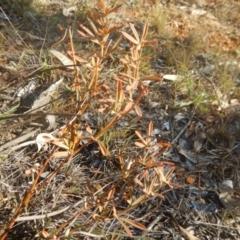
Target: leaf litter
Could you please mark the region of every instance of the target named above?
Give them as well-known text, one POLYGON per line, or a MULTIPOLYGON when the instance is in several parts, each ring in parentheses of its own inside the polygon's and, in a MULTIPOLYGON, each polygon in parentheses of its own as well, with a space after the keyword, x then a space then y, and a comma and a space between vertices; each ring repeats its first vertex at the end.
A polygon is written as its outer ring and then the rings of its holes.
MULTIPOLYGON (((58 43, 55 25, 53 34, 59 48, 50 50, 65 68, 58 67, 59 63, 54 58, 46 57, 48 72, 37 73, 40 85, 45 85, 38 94, 33 88, 27 86, 28 75, 17 75, 8 82, 3 79, 9 79, 1 74, 2 90, 5 95, 8 89, 16 89, 20 81, 23 86, 24 95, 32 94, 32 103, 27 111, 22 111, 19 105, 15 114, 10 113, 10 109, 17 103, 16 94, 10 93, 12 98, 1 100, 3 104, 0 117, 2 130, 1 138, 1 180, 1 227, 13 226, 14 219, 21 223, 11 228, 10 237, 20 237, 19 233, 20 229, 25 229, 22 238, 30 239, 40 236, 46 238, 54 231, 53 238, 68 236, 78 239, 84 236, 126 239, 130 237, 134 238, 167 239, 239 239, 238 213, 239 183, 239 109, 238 105, 239 91, 237 84, 227 81, 231 76, 213 56, 216 49, 223 50, 221 61, 232 57, 233 44, 237 50, 238 44, 227 32, 223 37, 225 19, 220 19, 215 11, 220 10, 218 1, 196 1, 195 6, 187 2, 174 5, 170 4, 171 14, 162 1, 158 3, 142 1, 147 10, 160 5, 174 21, 167 22, 160 35, 150 40, 146 40, 148 27, 152 30, 157 26, 153 19, 150 25, 144 25, 142 19, 134 19, 135 5, 131 11, 133 23, 129 24, 123 19, 120 26, 105 28, 108 13, 118 14, 121 5, 110 8, 102 1, 97 1, 99 9, 94 7, 89 16, 98 21, 87 22, 87 18, 81 20, 83 24, 79 25, 80 39, 72 35, 58 43), (199 29, 205 45, 206 56, 202 56, 203 48, 195 46, 196 50, 191 56, 190 50, 191 44, 195 44, 189 35, 195 29, 199 29), (154 45, 151 60, 140 55, 147 42, 154 45), (86 63, 79 53, 89 48, 95 48, 90 61, 86 63), (44 229, 38 219, 49 216, 50 223, 44 229), (204 21, 209 21, 205 31, 196 24, 200 18, 204 21), (157 68, 139 64, 145 61, 158 61, 162 65, 151 64, 157 68), (202 74, 201 70, 211 65, 215 65, 207 75, 202 74), (119 41, 122 48, 116 55, 114 43, 119 41), (187 59, 190 55, 191 63, 179 65, 180 60, 187 59), (36 220, 36 229, 24 222, 36 220), (88 45, 81 44, 81 37, 87 37, 88 45), (112 32, 120 30, 121 36, 110 36, 112 32), (117 82, 116 92, 105 85, 113 86, 117 82), (18 215, 14 215, 14 209, 19 209, 18 215), (80 52, 77 48, 74 41, 78 41, 80 52), (101 71, 105 67, 109 67, 110 71, 101 71), (218 26, 215 31, 208 31, 214 27, 218 26), (125 45, 120 41, 130 41, 125 45), (177 52, 173 58, 171 51, 177 52), (33 123, 42 125, 33 127, 33 123), (58 84, 59 79, 65 84, 58 84), (45 194, 39 195, 40 189, 45 194), (98 53, 96 45, 101 49, 98 53), (42 212, 47 214, 39 217, 42 212), (22 140, 15 140, 25 136, 22 140)), ((37 52, 39 44, 33 42, 41 39, 23 38, 26 43, 16 44, 11 54, 19 55, 30 42, 37 52)), ((68 22, 77 12, 75 7, 57 4, 64 10, 68 22), (73 14, 66 13, 66 9, 74 9, 73 14)), ((45 64, 32 53, 33 60, 17 64, 32 65, 36 61, 45 64)), ((8 69, 11 74, 11 62, 1 60, 2 69, 8 69)), ((223 1, 223 5, 229 15, 228 2, 223 1)), ((42 28, 39 14, 38 29, 42 28)), ((12 20, 9 15, 5 24, 12 20)), ((1 232, 3 240, 5 232, 1 232)), ((33 35, 39 35, 36 31, 33 35)))

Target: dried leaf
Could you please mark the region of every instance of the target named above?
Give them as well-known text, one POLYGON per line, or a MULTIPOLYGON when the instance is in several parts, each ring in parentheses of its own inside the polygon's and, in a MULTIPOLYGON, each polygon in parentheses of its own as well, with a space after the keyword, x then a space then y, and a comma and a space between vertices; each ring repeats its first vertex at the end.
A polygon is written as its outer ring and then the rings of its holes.
POLYGON ((50 235, 46 230, 42 230, 41 233, 45 239, 46 238, 50 236, 50 235))
POLYGON ((119 218, 118 219, 119 223, 121 224, 126 232, 131 239, 133 237, 131 232, 127 225, 119 218))
POLYGON ((145 193, 144 195, 141 196, 132 203, 131 205, 134 206, 144 202, 145 201, 147 197, 145 193))
POLYGON ((196 237, 188 231, 180 226, 181 225, 177 225, 179 226, 179 228, 184 235, 190 240, 200 240, 200 238, 196 237))
POLYGON ((134 103, 130 102, 126 104, 124 108, 121 112, 121 114, 124 114, 130 111, 133 105, 133 104, 134 103))
POLYGON ((74 53, 71 51, 67 51, 67 54, 71 56, 73 59, 73 57, 80 63, 85 63, 89 62, 87 61, 74 53))
MULTIPOLYGON (((49 50, 50 54, 51 53, 61 61, 64 66, 73 65, 74 65, 74 62, 66 56, 60 52, 55 50, 49 50)), ((75 69, 74 68, 73 66, 71 66, 67 68, 71 69, 75 69)))
POLYGON ((134 142, 135 145, 141 148, 145 148, 147 146, 139 142, 134 142))
POLYGON ((28 175, 32 174, 32 168, 30 169, 25 170, 25 174, 28 175))
POLYGON ((97 1, 97 5, 100 7, 98 8, 101 8, 104 12, 107 7, 103 1, 99 0, 97 1))
POLYGON ((126 222, 135 227, 141 230, 146 231, 147 230, 145 226, 142 224, 133 220, 127 218, 121 217, 120 219, 125 222, 126 222))
POLYGON ((116 31, 117 30, 121 29, 124 25, 119 25, 121 26, 114 26, 108 29, 108 33, 111 33, 116 31))
POLYGON ((186 182, 190 184, 193 184, 195 182, 195 178, 193 176, 190 176, 186 177, 186 182))
POLYGON ((136 114, 139 116, 137 117, 142 117, 142 112, 140 108, 139 106, 138 108, 137 104, 134 108, 136 112, 136 114))
POLYGON ((31 109, 24 113, 27 113, 31 111, 31 113, 33 113, 37 111, 42 110, 46 105, 52 101, 53 97, 57 90, 60 84, 62 83, 63 79, 62 77, 60 80, 53 84, 46 90, 42 92, 38 98, 38 99, 35 100, 31 108, 31 109))
POLYGON ((56 116, 54 115, 47 115, 46 118, 47 122, 48 120, 49 125, 47 129, 46 130, 48 131, 52 129, 54 129, 54 128, 56 124, 56 116))
POLYGON ((53 155, 54 157, 59 158, 65 157, 69 156, 69 151, 64 151, 60 152, 54 152, 53 155))
MULTIPOLYGON (((82 24, 78 25, 87 33, 90 34, 88 35, 94 38, 95 38, 95 35, 87 28, 82 24)), ((84 35, 86 36, 85 33, 84 35)), ((78 32, 80 32, 79 30, 78 32)), ((91 21, 90 22, 91 24, 91 21)), ((96 31, 97 31, 97 30, 96 29, 96 31)))
POLYGON ((152 75, 150 75, 148 76, 142 77, 138 80, 141 81, 146 81, 150 80, 155 81, 160 81, 163 79, 161 77, 152 75))
POLYGON ((219 198, 221 202, 224 206, 225 208, 235 210, 233 211, 238 212, 240 208, 240 194, 239 192, 234 190, 233 188, 233 184, 231 180, 227 180, 223 182, 224 183, 220 185, 219 189, 220 191, 219 198))
POLYGON ((95 39, 96 37, 96 36, 100 35, 99 31, 95 24, 88 18, 88 20, 95 34, 95 39))
POLYGON ((70 235, 70 230, 72 229, 68 228, 65 232, 64 236, 67 237, 70 235))
POLYGON ((108 156, 109 154, 109 152, 101 141, 97 141, 98 144, 100 148, 101 152, 104 156, 108 156))
POLYGON ((65 144, 61 142, 61 139, 53 137, 51 134, 47 133, 40 133, 36 138, 35 143, 37 144, 38 148, 38 152, 40 151, 42 147, 48 143, 52 143, 56 145, 65 149, 69 149, 69 147, 65 145, 65 144))
POLYGON ((135 133, 145 146, 147 146, 147 142, 146 142, 138 131, 135 131, 135 133))
MULTIPOLYGON (((153 122, 151 121, 149 122, 148 133, 148 139, 149 137, 151 141, 151 138, 153 130, 153 122)), ((148 140, 148 142, 149 142, 149 141, 148 140)))
POLYGON ((118 10, 122 5, 122 4, 119 5, 115 7, 110 9, 108 7, 105 12, 107 14, 109 14, 113 12, 117 12, 118 10))
POLYGON ((138 41, 133 38, 132 36, 127 33, 122 31, 123 36, 136 45, 138 45, 138 41))
POLYGON ((137 40, 137 44, 141 43, 140 42, 139 36, 137 32, 135 26, 134 28, 134 24, 131 23, 129 24, 132 31, 134 35, 136 40, 137 40))
POLYGON ((149 23, 145 22, 142 34, 141 38, 141 42, 144 41, 145 37, 146 38, 148 31, 148 24, 149 23))
POLYGON ((168 74, 166 75, 164 75, 163 78, 165 80, 173 81, 182 80, 184 77, 180 75, 168 74))

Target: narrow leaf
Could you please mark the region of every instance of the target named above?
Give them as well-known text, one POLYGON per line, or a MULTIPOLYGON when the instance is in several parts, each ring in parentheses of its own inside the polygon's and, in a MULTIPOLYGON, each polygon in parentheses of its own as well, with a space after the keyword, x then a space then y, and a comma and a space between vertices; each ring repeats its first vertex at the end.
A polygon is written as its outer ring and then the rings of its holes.
POLYGON ((104 12, 106 8, 107 8, 103 1, 99 0, 97 2, 97 4, 104 12))
POLYGON ((131 109, 133 105, 133 104, 134 103, 130 102, 128 103, 127 103, 123 110, 122 109, 121 114, 125 114, 129 112, 131 109))
POLYGON ((131 231, 130 230, 124 222, 119 218, 118 219, 118 220, 123 227, 130 238, 132 238, 133 237, 131 231))
POLYGON ((142 224, 133 220, 127 218, 121 217, 120 219, 125 222, 126 222, 135 227, 141 230, 146 231, 147 230, 145 226, 142 224))
POLYGON ((147 142, 146 142, 138 131, 135 131, 135 133, 142 142, 143 143, 147 146, 147 142))
POLYGON ((132 37, 132 36, 127 33, 122 31, 123 36, 136 45, 138 45, 138 41, 132 37))
POLYGON ((104 156, 108 156, 109 154, 109 152, 101 141, 97 141, 98 144, 100 148, 101 152, 104 156))
POLYGON ((88 36, 83 32, 79 30, 77 30, 78 34, 83 37, 88 38, 88 36))
POLYGON ((67 52, 71 57, 75 56, 73 57, 80 63, 87 63, 87 61, 79 56, 78 56, 74 53, 71 51, 67 51, 67 52))
POLYGON ((116 103, 120 102, 122 99, 121 100, 123 92, 122 89, 122 82, 119 78, 117 81, 117 87, 116 91, 117 89, 116 94, 116 103))
POLYGON ((106 42, 107 42, 108 38, 109 38, 109 34, 107 34, 103 37, 103 41, 106 42))
POLYGON ((98 30, 94 23, 89 19, 88 20, 89 22, 96 35, 100 34, 98 32, 98 30))
POLYGON ((138 44, 140 43, 139 35, 138 34, 134 26, 135 25, 131 23, 129 24, 132 31, 134 35, 136 40, 137 40, 138 44))
POLYGON ((142 35, 141 39, 141 43, 146 37, 148 32, 148 23, 145 23, 144 26, 142 35))
POLYGON ((119 25, 121 26, 115 26, 108 29, 108 33, 111 33, 116 31, 117 30, 121 29, 124 25, 119 25))
POLYGON ((147 80, 160 81, 162 80, 162 78, 158 76, 150 75, 151 76, 146 76, 139 79, 141 81, 147 80))
POLYGON ((141 196, 137 199, 130 205, 134 206, 137 205, 145 201, 147 197, 145 194, 141 196))
POLYGON ((101 45, 101 44, 98 39, 91 39, 91 41, 99 45, 100 47, 101 45))
POLYGON ((109 14, 113 12, 117 12, 118 10, 122 5, 122 4, 119 5, 111 9, 107 9, 106 12, 106 14, 109 14))
POLYGON ((136 112, 136 114, 139 116, 137 117, 142 117, 142 112, 140 108, 139 106, 138 108, 137 104, 134 108, 136 112))
POLYGON ((147 146, 139 142, 134 142, 135 145, 141 148, 145 148, 147 146))
POLYGON ((148 134, 148 136, 151 137, 152 136, 153 128, 153 123, 151 120, 149 123, 148 134))
POLYGON ((65 157, 69 156, 69 152, 68 151, 64 151, 62 152, 54 152, 53 155, 54 157, 59 158, 65 157))
POLYGON ((95 37, 95 35, 87 28, 82 24, 78 25, 87 33, 92 37, 95 37))

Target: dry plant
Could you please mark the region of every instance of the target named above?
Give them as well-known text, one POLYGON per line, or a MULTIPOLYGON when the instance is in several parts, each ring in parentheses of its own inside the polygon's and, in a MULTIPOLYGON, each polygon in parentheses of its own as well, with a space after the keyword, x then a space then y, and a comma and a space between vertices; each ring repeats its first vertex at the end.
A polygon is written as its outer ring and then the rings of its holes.
POLYGON ((119 143, 106 145, 103 139, 113 140, 112 134, 123 119, 129 120, 130 114, 135 115, 138 120, 142 115, 139 103, 142 97, 148 94, 148 88, 144 81, 162 81, 159 76, 142 76, 141 71, 142 62, 151 58, 143 55, 143 49, 154 45, 155 39, 148 39, 148 23, 144 24, 140 36, 133 23, 126 26, 113 24, 108 18, 110 14, 119 10, 120 5, 109 9, 102 0, 98 0, 96 7, 89 12, 88 25, 79 24, 78 35, 94 44, 94 52, 90 60, 83 59, 75 49, 72 32, 68 32, 70 40, 68 54, 72 59, 74 76, 71 88, 76 100, 74 111, 68 113, 74 115, 64 127, 58 129, 58 138, 50 134, 41 135, 43 141, 53 147, 38 171, 33 172, 34 179, 32 184, 19 205, 0 238, 5 239, 16 221, 20 222, 52 217, 70 209, 68 206, 62 210, 47 214, 35 216, 20 216, 36 194, 49 185, 55 176, 76 159, 81 157, 82 152, 91 144, 97 144, 103 162, 105 157, 108 162, 112 161, 114 173, 109 175, 101 169, 94 171, 94 180, 85 180, 86 185, 82 187, 81 200, 74 204, 71 208, 79 205, 77 211, 68 218, 56 225, 54 229, 38 229, 39 236, 57 239, 62 236, 72 236, 78 232, 80 235, 92 237, 104 237, 111 235, 118 238, 122 233, 123 228, 129 237, 133 237, 136 228, 142 231, 148 230, 144 224, 144 216, 137 216, 142 220, 132 219, 133 212, 140 208, 150 200, 160 202, 164 199, 164 192, 168 188, 179 187, 171 183, 171 176, 174 170, 174 164, 166 161, 160 161, 162 155, 172 144, 154 140, 153 133, 153 123, 149 122, 149 127, 145 137, 138 131, 134 132, 138 140, 127 143, 120 139, 119 143), (95 114, 100 114, 104 120, 101 125, 93 129, 90 125, 82 123, 81 118, 89 109, 96 109, 95 114), (43 181, 39 183, 40 176, 49 164, 53 157, 64 158, 58 165, 43 181), (108 76, 108 62, 114 59, 118 62, 114 74, 108 76), (131 148, 140 150, 127 152, 123 151, 125 144, 131 144, 131 148), (123 42, 128 46, 124 48, 120 47, 123 42), (98 184, 93 183, 98 180, 98 184))
MULTIPOLYGON (((205 1, 206 5, 198 7, 194 1, 122 1, 108 1, 113 7, 107 6, 102 0, 90 1, 70 1, 78 6, 68 8, 64 1, 59 0, 55 5, 33 8, 33 2, 41 5, 39 1, 27 1, 31 5, 15 4, 17 11, 24 12, 21 21, 13 22, 10 18, 2 24, 0 46, 5 60, 1 61, 0 70, 1 92, 0 101, 3 105, 0 116, 1 131, 0 140, 0 206, 0 239, 130 239, 177 239, 184 235, 189 239, 212 238, 219 236, 230 239, 238 239, 237 212, 239 208, 239 121, 239 48, 237 11, 232 11, 239 8, 237 1, 205 1), (38 97, 26 112, 17 105, 16 96, 23 98, 20 93, 29 88, 38 97), (57 6, 66 8, 64 14, 53 8, 57 6), (14 68, 9 60, 16 54, 20 57, 13 62, 14 68), (32 83, 40 91, 38 96, 32 88, 32 83), (18 92, 19 82, 25 86, 18 92), (30 69, 36 61, 38 67, 30 69), (71 14, 67 18, 66 10, 71 14), (224 210, 230 211, 224 216, 224 210), (61 24, 56 28, 56 22, 61 24)), ((6 19, 10 17, 9 8, 3 4, 0 9, 6 19)))

